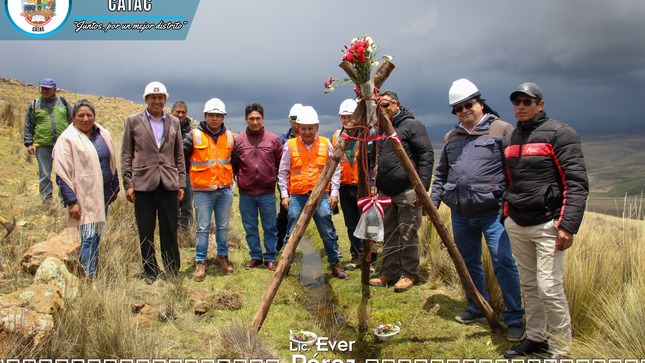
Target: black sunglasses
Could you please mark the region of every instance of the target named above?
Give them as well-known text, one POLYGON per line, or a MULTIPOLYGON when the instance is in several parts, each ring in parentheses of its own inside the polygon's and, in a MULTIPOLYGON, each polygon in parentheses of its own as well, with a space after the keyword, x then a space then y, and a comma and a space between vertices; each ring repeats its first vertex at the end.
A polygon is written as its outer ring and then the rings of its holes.
POLYGON ((520 104, 523 104, 525 106, 529 106, 533 104, 534 99, 530 98, 531 99, 526 98, 521 100, 517 99, 513 100, 512 103, 515 106, 520 106, 520 104))
POLYGON ((297 120, 297 116, 290 116, 290 120, 295 121, 297 120))
POLYGON ((464 108, 468 110, 472 108, 477 102, 478 101, 471 101, 471 102, 461 105, 454 107, 453 110, 455 113, 459 113, 463 111, 464 109, 464 108))

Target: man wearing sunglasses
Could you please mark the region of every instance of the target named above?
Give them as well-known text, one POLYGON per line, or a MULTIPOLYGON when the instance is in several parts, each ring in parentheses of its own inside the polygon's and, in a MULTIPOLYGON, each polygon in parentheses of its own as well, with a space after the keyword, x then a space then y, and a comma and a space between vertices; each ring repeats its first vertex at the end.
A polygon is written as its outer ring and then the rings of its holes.
MULTIPOLYGON (((431 196, 434 205, 438 207, 442 201, 451 209, 452 228, 455 242, 464 260, 474 284, 485 299, 489 299, 486 281, 482 264, 482 234, 484 237, 490 254, 494 272, 502 293, 506 310, 501 314, 508 328, 507 339, 514 342, 524 339, 524 310, 521 305, 521 294, 518 270, 513 257, 508 235, 500 221, 500 210, 502 194, 506 187, 504 171, 504 139, 509 137, 513 130, 513 126, 499 119, 499 115, 486 104, 477 87, 466 78, 454 81, 449 91, 449 103, 459 122, 444 138, 444 145, 435 174, 431 196)), ((485 319, 484 315, 471 298, 467 296, 468 308, 454 317, 459 323, 468 324, 485 319)))
POLYGON ((511 358, 531 353, 550 352, 552 358, 566 357, 571 339, 571 321, 568 304, 563 287, 565 252, 571 245, 582 220, 589 188, 587 175, 579 135, 569 126, 550 118, 543 109, 545 105, 542 92, 536 84, 528 82, 520 84, 509 96, 518 122, 505 151, 509 187, 503 195, 503 218, 518 266, 526 311, 526 340, 506 351, 504 357, 511 358))
MULTIPOLYGON (((405 171, 388 140, 380 140, 378 144, 377 157, 378 164, 376 182, 380 197, 390 196, 393 203, 384 206, 384 242, 382 254, 383 258, 381 275, 368 281, 370 285, 384 287, 394 282, 394 292, 403 292, 411 288, 418 278, 419 255, 418 250, 418 230, 421 226, 422 212, 416 201, 416 194, 405 171)), ((410 109, 401 105, 397 93, 391 90, 380 92, 380 105, 390 119, 404 149, 415 168, 426 190, 430 187, 434 160, 433 148, 425 127, 421 122, 415 119, 410 109)))

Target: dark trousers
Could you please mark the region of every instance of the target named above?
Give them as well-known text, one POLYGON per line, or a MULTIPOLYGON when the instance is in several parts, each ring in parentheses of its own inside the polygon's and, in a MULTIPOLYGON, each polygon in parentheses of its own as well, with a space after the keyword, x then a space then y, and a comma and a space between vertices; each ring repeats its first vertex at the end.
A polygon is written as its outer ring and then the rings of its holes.
POLYGON ((193 215, 193 194, 192 187, 188 173, 187 172, 186 183, 186 187, 184 190, 184 195, 183 199, 179 203, 179 226, 182 232, 187 232, 188 228, 193 221, 194 220, 193 215))
POLYGON ((276 219, 277 237, 276 251, 279 252, 283 247, 285 243, 285 239, 287 231, 288 223, 288 210, 286 209, 280 204, 280 209, 276 219))
POLYGON ((356 185, 345 184, 340 186, 339 193, 340 205, 343 212, 344 222, 347 229, 348 237, 351 243, 350 250, 352 256, 360 256, 362 249, 362 244, 360 239, 354 236, 354 232, 359 221, 361 214, 360 210, 357 204, 358 186, 356 185))
POLYGON ((157 276, 160 272, 155 255, 154 237, 157 215, 159 220, 159 230, 161 254, 165 271, 173 275, 178 273, 180 266, 180 259, 179 250, 177 242, 177 214, 178 202, 177 200, 178 192, 166 190, 161 184, 152 192, 135 191, 135 215, 138 229, 144 273, 148 276, 157 276))

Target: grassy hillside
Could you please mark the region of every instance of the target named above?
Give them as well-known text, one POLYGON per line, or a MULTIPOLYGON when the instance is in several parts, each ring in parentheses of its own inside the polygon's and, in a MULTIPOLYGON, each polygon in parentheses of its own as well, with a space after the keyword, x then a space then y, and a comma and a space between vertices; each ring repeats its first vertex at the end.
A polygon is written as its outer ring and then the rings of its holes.
MULTIPOLYGON (((583 139, 583 150, 587 164, 591 188, 589 203, 589 209, 598 212, 621 216, 625 213, 633 215, 633 206, 641 200, 645 186, 645 150, 643 146, 645 135, 641 133, 613 135, 583 139)), ((639 217, 643 217, 642 212, 639 217)))
MULTIPOLYGON (((265 269, 246 271, 242 266, 249 258, 235 199, 230 236, 230 257, 237 269, 227 277, 215 267, 209 267, 207 280, 199 284, 191 281, 194 235, 182 236, 182 266, 179 281, 160 281, 149 287, 137 277, 140 267, 137 237, 132 206, 122 194, 111 208, 105 234, 101 241, 100 273, 94 289, 90 284, 83 285, 79 299, 66 301, 66 309, 57 320, 55 338, 35 348, 25 341, 0 340, 0 357, 49 357, 125 358, 129 357, 182 358, 245 358, 278 357, 283 361, 291 361, 295 352, 289 351, 288 329, 310 329, 333 340, 356 341, 352 352, 318 352, 316 359, 353 358, 361 362, 368 358, 498 358, 510 345, 502 335, 492 334, 485 323, 464 326, 455 322, 453 316, 467 306, 453 266, 430 223, 425 222, 421 235, 421 282, 407 293, 396 294, 390 289, 372 288, 370 299, 362 299, 359 272, 352 272, 350 280, 329 279, 329 267, 301 266, 301 257, 310 253, 302 245, 290 275, 283 283, 257 340, 244 334, 272 275, 265 269), (201 315, 194 314, 190 299, 197 289, 224 297, 217 307, 201 315), (143 299, 160 308, 161 318, 149 324, 140 323, 132 312, 132 304, 143 299), (400 335, 387 342, 379 343, 370 332, 377 324, 401 321, 403 329, 400 335), (323 277, 305 286, 301 282, 301 270, 322 273, 323 277), (236 299, 241 302, 239 310, 226 305, 236 299)), ((645 306, 641 303, 645 292, 645 223, 588 212, 567 258, 566 288, 573 318, 575 339, 571 355, 575 357, 645 357, 645 306)), ((15 231, 0 243, 0 295, 31 284, 32 277, 20 271, 19 260, 25 249, 66 226, 66 210, 43 210, 38 195, 36 161, 28 156, 22 142, 22 121, 26 106, 38 93, 38 88, 3 79, 0 89, 0 217, 15 216, 19 223, 15 231)), ((61 94, 72 103, 82 98, 89 98, 96 106, 98 122, 110 129, 119 145, 125 115, 141 110, 143 106, 123 99, 74 94, 61 90, 61 94)), ((334 217, 346 263, 349 258, 349 244, 340 214, 334 217)), ((503 305, 495 283, 491 285, 491 305, 499 311, 503 305)), ((589 163, 592 173, 597 164, 610 171, 613 161, 600 158, 589 163)), ((322 247, 311 224, 308 235, 318 250, 322 247)), ((586 155, 608 153, 585 146, 586 155)), ((441 207, 440 212, 444 220, 449 221, 447 208, 441 207)), ((316 352, 302 352, 310 360, 316 352)))

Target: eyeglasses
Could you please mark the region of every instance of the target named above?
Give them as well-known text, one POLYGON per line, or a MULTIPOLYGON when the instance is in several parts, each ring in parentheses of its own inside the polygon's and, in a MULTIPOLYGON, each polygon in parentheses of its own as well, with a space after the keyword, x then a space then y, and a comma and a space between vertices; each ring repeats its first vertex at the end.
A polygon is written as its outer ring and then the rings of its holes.
POLYGON ((464 108, 468 110, 472 108, 477 102, 478 101, 471 101, 471 102, 461 105, 454 107, 453 110, 456 113, 461 113, 464 109, 464 108))
POLYGON ((534 100, 535 99, 530 98, 527 98, 523 99, 516 99, 512 100, 512 104, 515 106, 520 106, 520 104, 523 104, 525 106, 530 106, 533 104, 534 100))
POLYGON ((290 116, 290 120, 295 121, 297 120, 297 116, 290 116))

